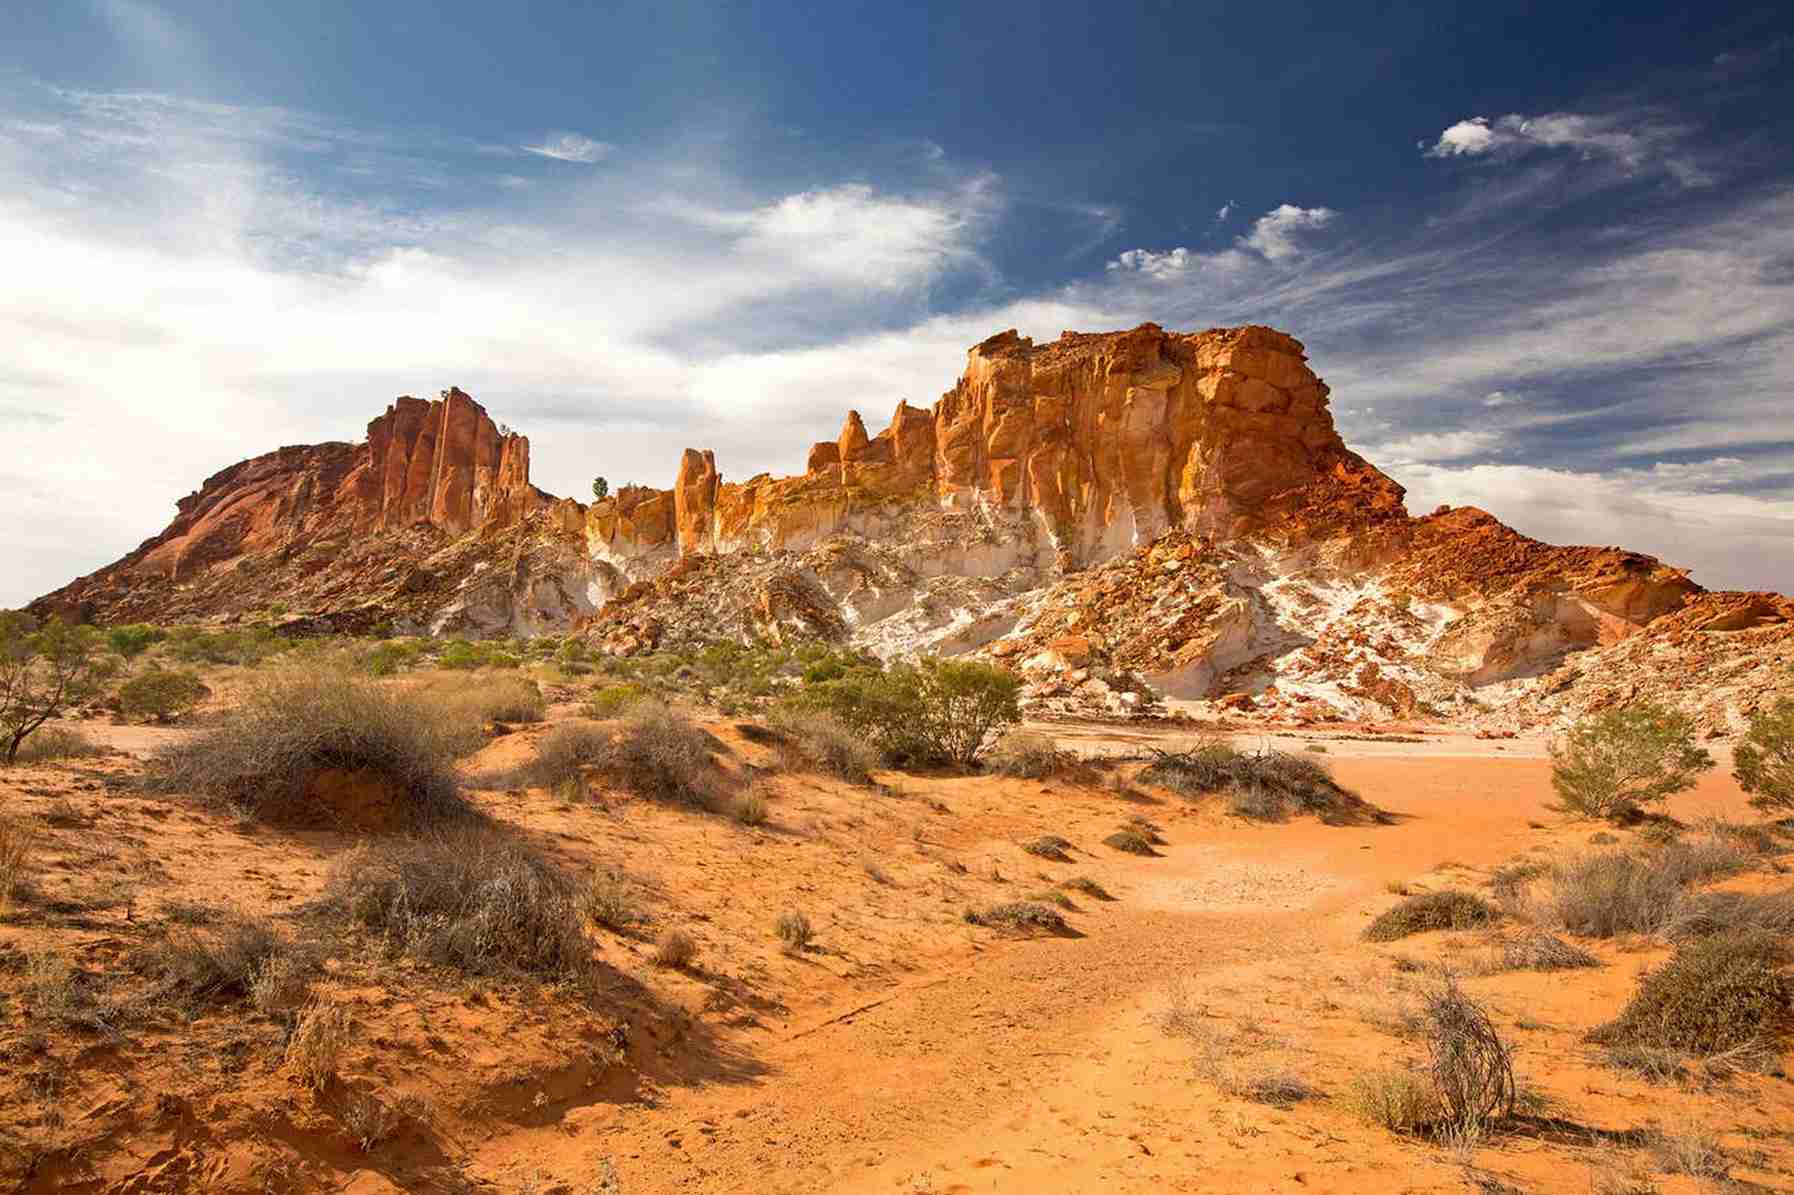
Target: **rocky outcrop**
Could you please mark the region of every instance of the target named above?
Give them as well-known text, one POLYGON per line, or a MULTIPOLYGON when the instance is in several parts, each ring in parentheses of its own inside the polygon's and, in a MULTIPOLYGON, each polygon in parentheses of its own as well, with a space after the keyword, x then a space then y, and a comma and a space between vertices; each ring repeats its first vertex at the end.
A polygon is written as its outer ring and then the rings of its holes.
MULTIPOLYGON (((584 507, 545 495, 530 484, 528 439, 500 431, 481 405, 454 387, 432 402, 402 396, 370 424, 361 445, 336 442, 283 448, 223 469, 178 503, 176 517, 164 531, 118 562, 38 600, 32 609, 84 620, 215 618, 276 604, 295 608, 301 595, 317 594, 332 611, 355 611, 347 623, 384 621, 380 609, 427 626, 431 615, 459 600, 439 590, 444 578, 418 565, 461 537, 474 536, 494 545, 514 528, 552 537, 578 537, 585 520, 584 507), (339 563, 354 558, 353 578, 339 563)), ((493 614, 506 603, 487 598, 472 621, 527 625, 565 621, 594 607, 585 584, 586 564, 576 557, 542 592, 540 575, 521 582, 519 609, 493 614), (531 593, 554 612, 531 615, 531 593)), ((470 571, 489 551, 455 555, 470 571)))

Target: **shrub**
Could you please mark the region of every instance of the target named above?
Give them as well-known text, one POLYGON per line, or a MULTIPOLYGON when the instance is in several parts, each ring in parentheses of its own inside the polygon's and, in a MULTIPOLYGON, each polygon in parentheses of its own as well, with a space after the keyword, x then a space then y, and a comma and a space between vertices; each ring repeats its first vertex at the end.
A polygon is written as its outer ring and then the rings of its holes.
POLYGON ((852 730, 869 738, 886 758, 898 763, 973 765, 992 731, 1020 720, 1019 678, 1003 669, 977 661, 925 659, 914 665, 898 664, 880 673, 862 665, 839 678, 807 686, 796 700, 800 708, 823 710, 836 716, 852 730))
POLYGON ((733 815, 737 821, 746 826, 761 826, 768 820, 769 813, 767 801, 759 793, 750 791, 739 796, 735 801, 732 808, 733 815))
POLYGON ((1150 856, 1155 854, 1151 840, 1138 830, 1130 828, 1122 828, 1103 839, 1104 844, 1114 849, 1135 855, 1150 856))
POLYGON ((415 688, 414 695, 453 717, 477 728, 487 722, 534 723, 542 721, 545 715, 546 703, 536 682, 522 677, 485 677, 476 678, 441 678, 415 688))
POLYGON ((1471 893, 1450 890, 1413 895, 1376 917, 1363 932, 1364 939, 1376 942, 1392 941, 1418 933, 1440 930, 1461 930, 1487 925, 1496 919, 1498 912, 1485 901, 1471 893))
POLYGON ((1427 996, 1423 1011, 1426 1018, 1430 1076, 1440 1112, 1439 1125, 1459 1133, 1477 1131, 1495 1120, 1512 1115, 1517 1093, 1510 1053, 1485 1010, 1448 978, 1427 996))
POLYGON ((625 682, 606 686, 595 691, 586 703, 586 711, 590 717, 601 719, 611 719, 620 715, 636 704, 649 698, 650 694, 642 685, 632 682, 625 682))
POLYGON ((1278 821, 1296 812, 1312 812, 1327 818, 1359 803, 1356 796, 1336 783, 1324 762, 1279 750, 1242 753, 1219 737, 1202 740, 1192 748, 1176 752, 1155 751, 1153 762, 1139 773, 1138 781, 1161 786, 1187 798, 1225 792, 1231 812, 1257 820, 1278 821))
POLYGON ((482 741, 478 720, 464 708, 440 706, 421 696, 395 692, 368 680, 333 670, 289 668, 250 687, 219 725, 185 742, 166 747, 150 762, 149 785, 159 790, 196 792, 256 815, 307 823, 332 819, 357 823, 369 819, 421 826, 467 816, 453 762, 482 741), (385 792, 378 799, 354 785, 339 799, 321 797, 320 783, 331 777, 370 782, 385 792))
POLYGON ((1040 903, 1029 901, 1015 901, 994 905, 982 911, 966 910, 964 920, 969 924, 1021 931, 1031 929, 1038 929, 1056 933, 1066 931, 1067 925, 1060 913, 1040 903))
POLYGON ((1052 739, 1045 735, 1027 731, 1011 730, 1000 737, 988 753, 988 765, 1001 774, 1024 779, 1044 779, 1066 768, 1070 757, 1057 749, 1052 739))
POLYGON ((98 656, 98 634, 90 627, 69 627, 54 619, 39 627, 31 617, 21 612, 0 612, 0 761, 9 766, 16 762, 23 742, 49 720, 96 692, 104 670, 98 656))
POLYGON ((165 721, 192 708, 210 692, 194 672, 151 667, 121 686, 118 697, 120 713, 127 719, 153 718, 159 721, 165 721))
POLYGON ((1097 900, 1110 900, 1114 899, 1100 883, 1088 877, 1073 877, 1062 881, 1062 886, 1085 894, 1097 900))
POLYGON ((286 650, 288 645, 265 626, 250 626, 208 632, 196 627, 175 628, 169 636, 167 652, 183 663, 235 664, 253 667, 286 650))
POLYGON ((421 648, 415 643, 394 641, 384 641, 374 644, 361 658, 361 666, 373 676, 384 677, 416 666, 421 656, 421 648))
POLYGON ((821 711, 781 708, 774 711, 773 724, 789 756, 824 773, 854 784, 869 784, 873 770, 879 762, 879 752, 863 737, 834 715, 821 711))
POLYGON ((1756 710, 1749 718, 1746 732, 1734 751, 1734 775, 1741 789, 1751 795, 1751 805, 1765 813, 1784 814, 1794 811, 1794 698, 1782 697, 1770 708, 1756 710))
POLYGON ((233 999, 251 995, 258 974, 289 949, 269 922, 261 918, 233 917, 206 928, 176 931, 150 949, 150 967, 170 990, 196 1000, 222 997, 233 999))
POLYGON ((106 633, 107 643, 111 650, 128 662, 133 661, 155 643, 167 637, 159 628, 145 624, 112 626, 106 633))
POLYGON ((714 807, 717 800, 716 785, 711 773, 711 737, 681 716, 658 703, 639 703, 624 719, 602 765, 605 771, 630 791, 642 796, 706 808, 714 807))
POLYGON ((1425 1077, 1411 1070, 1394 1068, 1380 1068, 1354 1076, 1348 1088, 1347 1105, 1365 1120, 1396 1133, 1415 1133, 1431 1125, 1438 1117, 1437 1101, 1425 1077))
POLYGON ((635 909, 631 888, 619 871, 600 868, 593 871, 580 891, 578 899, 579 907, 591 921, 610 930, 619 931, 635 923, 639 918, 635 909))
POLYGON ((509 779, 515 782, 556 790, 578 781, 586 768, 599 765, 609 756, 613 736, 610 728, 592 722, 566 722, 552 727, 536 741, 536 760, 519 768, 509 779))
POLYGON ((1688 887, 1738 870, 1748 863, 1748 857, 1733 847, 1712 839, 1689 843, 1675 843, 1647 851, 1601 851, 1572 856, 1553 864, 1548 872, 1550 889, 1541 911, 1546 918, 1570 932, 1584 936, 1605 938, 1625 933, 1657 934, 1674 917, 1688 887))
POLYGON ((1504 968, 1547 971, 1595 967, 1601 965, 1595 956, 1550 934, 1540 931, 1504 942, 1501 948, 1501 963, 1504 968))
POLYGON ((390 950, 419 960, 479 976, 508 971, 580 980, 590 977, 591 957, 572 884, 546 860, 490 830, 469 830, 360 846, 340 857, 330 871, 323 898, 324 906, 385 937, 390 950))
POLYGON ((265 958, 252 969, 248 986, 248 995, 251 1003, 258 1011, 271 1016, 286 1016, 305 1003, 310 993, 310 960, 285 953, 275 953, 265 958))
POLYGON ((810 922, 802 912, 795 910, 787 910, 779 915, 775 925, 776 936, 783 942, 786 950, 791 953, 798 953, 804 950, 812 940, 813 932, 810 922))
POLYGON ((36 822, 0 814, 0 911, 6 911, 14 899, 24 896, 28 889, 28 880, 32 867, 32 854, 40 832, 36 822))
POLYGON ((1609 1046, 1643 1046, 1707 1055, 1773 1042, 1786 1034, 1794 1004, 1794 986, 1782 971, 1789 959, 1787 947, 1775 934, 1746 930, 1683 943, 1669 961, 1643 975, 1633 996, 1616 1019, 1590 1032, 1590 1041, 1609 1046))
POLYGON ((1028 853, 1045 858, 1064 861, 1068 858, 1067 852, 1073 846, 1069 841, 1057 835, 1048 834, 1037 837, 1024 844, 1022 849, 1028 853))
POLYGON ((652 960, 659 966, 674 969, 686 969, 695 959, 697 948, 695 941, 683 931, 673 929, 665 932, 656 943, 652 960))
POLYGON ((1794 935, 1794 891, 1767 893, 1728 892, 1688 893, 1677 901, 1663 928, 1663 935, 1673 942, 1744 930, 1764 931, 1784 936, 1794 935))
POLYGON ((107 749, 95 743, 78 730, 62 727, 46 727, 31 735, 22 746, 16 758, 15 763, 32 764, 74 758, 87 758, 105 754, 107 749))
POLYGON ((348 1047, 352 1033, 349 1011, 346 1007, 323 1000, 314 1000, 300 1013, 287 1043, 285 1060, 302 1083, 314 1090, 323 1090, 334 1080, 342 1057, 348 1047))
POLYGON ((1660 803, 1669 796, 1692 787, 1699 773, 1714 766, 1710 754, 1696 745, 1693 719, 1688 714, 1649 702, 1638 702, 1588 715, 1574 724, 1563 739, 1551 745, 1553 787, 1561 802, 1559 809, 1576 816, 1617 820, 1635 816, 1642 805, 1660 803))

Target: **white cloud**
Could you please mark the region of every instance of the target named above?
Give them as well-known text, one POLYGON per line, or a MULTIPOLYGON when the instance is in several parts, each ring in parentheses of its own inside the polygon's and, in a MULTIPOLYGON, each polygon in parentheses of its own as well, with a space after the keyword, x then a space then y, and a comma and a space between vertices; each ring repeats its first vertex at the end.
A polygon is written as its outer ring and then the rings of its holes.
POLYGON ((1462 429, 1453 431, 1416 433, 1377 443, 1358 449, 1369 459, 1379 464, 1398 465, 1406 463, 1454 460, 1491 453, 1501 444, 1502 436, 1496 431, 1479 429, 1462 429))
POLYGON ((1489 393, 1483 398, 1482 403, 1485 407, 1496 408, 1515 405, 1523 401, 1519 395, 1502 390, 1496 390, 1489 393))
POLYGON ((521 146, 525 152, 562 161, 586 164, 594 163, 608 156, 614 149, 613 145, 575 133, 558 133, 549 135, 541 144, 521 146))
POLYGON ((1272 262, 1280 262, 1294 257, 1303 251, 1300 238, 1307 232, 1323 228, 1332 222, 1336 214, 1333 210, 1323 207, 1305 208, 1285 203, 1255 220, 1250 233, 1240 240, 1240 244, 1259 253, 1272 262))
POLYGON ((1634 173, 1648 167, 1662 168, 1690 187, 1712 183, 1711 175, 1678 147, 1687 130, 1643 112, 1598 115, 1560 112, 1536 115, 1509 114, 1493 118, 1481 116, 1461 120, 1445 129, 1433 143, 1420 142, 1426 156, 1436 158, 1512 158, 1537 149, 1568 149, 1588 158, 1607 159, 1634 173))
POLYGON ((1106 265, 1106 270, 1134 272, 1150 278, 1165 280, 1179 275, 1206 259, 1184 246, 1162 252, 1140 249, 1126 250, 1106 265))
POLYGON ((1231 216, 1237 205, 1236 201, 1229 200, 1220 207, 1216 212, 1214 218, 1216 222, 1224 222, 1231 216))

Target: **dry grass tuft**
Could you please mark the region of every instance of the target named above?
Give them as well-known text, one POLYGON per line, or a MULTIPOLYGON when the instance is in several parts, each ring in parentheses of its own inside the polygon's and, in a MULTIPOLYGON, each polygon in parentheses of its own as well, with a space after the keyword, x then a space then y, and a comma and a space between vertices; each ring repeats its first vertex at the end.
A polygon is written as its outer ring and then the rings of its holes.
POLYGON ((1704 1056, 1757 1047, 1785 1037, 1794 1018, 1794 982, 1783 971, 1790 958, 1786 943, 1776 935, 1759 930, 1724 934, 1684 943, 1670 960, 1642 976, 1632 998, 1614 1021, 1590 1031, 1589 1040, 1607 1046, 1653 1047, 1704 1056))
POLYGON ((970 924, 1016 931, 1041 930, 1054 933, 1065 932, 1068 927, 1062 915, 1044 904, 1033 901, 1012 901, 991 906, 981 911, 968 909, 964 914, 964 920, 970 924))
POLYGON ((1519 938, 1505 941, 1501 947, 1500 964, 1503 969, 1517 969, 1547 971, 1598 967, 1601 963, 1597 957, 1546 932, 1536 931, 1519 938))
POLYGON ((873 771, 880 763, 879 753, 863 734, 856 733, 838 718, 826 712, 780 706, 774 709, 771 720, 777 736, 783 765, 790 770, 810 768, 850 783, 863 785, 870 783, 873 771))
POLYGON ((1023 844, 1022 849, 1027 853, 1041 857, 1065 862, 1069 857, 1068 853, 1072 846, 1069 840, 1057 835, 1047 834, 1035 838, 1023 844))
POLYGON ((812 942, 813 930, 808 918, 799 910, 787 910, 779 915, 775 925, 776 936, 784 943, 785 950, 789 953, 800 953, 812 942))
POLYGON ((1689 1176, 1721 1184, 1730 1178, 1731 1157, 1714 1133, 1698 1128, 1685 1133, 1658 1132, 1653 1135, 1648 1148, 1657 1168, 1665 1173, 1689 1176))
POLYGON ((1144 856, 1151 856, 1156 854, 1151 840, 1143 833, 1136 829, 1124 827, 1104 838, 1104 844, 1114 849, 1127 853, 1144 856))
POLYGON ((1451 890, 1413 895, 1375 918, 1361 935, 1367 940, 1377 942, 1393 941, 1418 933, 1441 930, 1460 930, 1480 927, 1492 923, 1499 915, 1496 909, 1474 894, 1451 890))
POLYGON ((623 930, 641 919, 635 907, 632 889, 621 873, 608 869, 600 868, 594 870, 580 890, 578 896, 578 906, 593 923, 614 931, 623 930))
POLYGON ((1024 779, 1045 779, 1065 770, 1075 762, 1075 757, 1058 750, 1050 737, 1038 733, 1013 729, 1001 736, 986 753, 985 760, 989 769, 1004 775, 1024 779))
POLYGON ((293 956, 284 964, 298 974, 310 969, 309 960, 293 951, 267 919, 226 915, 206 927, 177 929, 150 949, 148 964, 168 990, 194 1000, 251 997, 258 975, 284 955, 293 956))
POLYGON ((1106 901, 1115 899, 1102 884, 1088 877, 1072 877, 1061 882, 1062 887, 1083 893, 1095 899, 1106 901))
POLYGON ((1348 1086, 1345 1099, 1346 1107, 1368 1122, 1396 1133, 1409 1134, 1420 1132, 1438 1120, 1438 1102, 1425 1075, 1405 1068, 1379 1068, 1354 1075, 1348 1086))
POLYGON ((30 735, 20 747, 15 762, 24 765, 79 758, 90 758, 106 754, 108 749, 95 743, 77 729, 51 726, 42 728, 30 735))
POLYGON ((711 764, 712 738, 683 716, 656 702, 637 703, 619 723, 617 734, 601 764, 603 771, 628 790, 644 797, 706 809, 715 808, 720 799, 711 764))
POLYGON ((41 834, 38 824, 31 820, 0 814, 0 912, 6 912, 14 900, 24 898, 29 891, 29 878, 33 869, 32 853, 41 834))
POLYGON ((1323 761, 1282 751, 1240 752, 1219 735, 1201 740, 1192 748, 1176 752, 1155 751, 1153 761, 1135 777, 1139 782, 1158 785, 1190 798, 1213 793, 1225 793, 1231 812, 1256 820, 1280 821, 1297 812, 1310 812, 1329 819, 1363 805, 1358 797, 1338 784, 1323 761))
POLYGON ((314 998, 299 1014, 287 1043, 285 1061, 298 1079, 311 1089, 321 1091, 335 1079, 342 1059, 351 1040, 352 1026, 348 1008, 331 1002, 314 998))
POLYGON ((696 941, 683 931, 673 929, 664 933, 656 943, 653 959, 656 965, 672 969, 686 969, 696 958, 697 948, 696 941))

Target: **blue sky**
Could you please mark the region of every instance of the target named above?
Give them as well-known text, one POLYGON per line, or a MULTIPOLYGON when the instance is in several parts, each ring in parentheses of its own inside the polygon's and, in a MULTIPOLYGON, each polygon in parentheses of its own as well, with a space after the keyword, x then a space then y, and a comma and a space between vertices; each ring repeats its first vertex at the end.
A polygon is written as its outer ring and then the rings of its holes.
POLYGON ((877 428, 899 398, 929 403, 956 378, 967 345, 1011 325, 1038 338, 1154 320, 1178 329, 1268 321, 1305 340, 1349 442, 1409 486, 1412 510, 1472 501, 1533 535, 1651 550, 1715 587, 1794 587, 1794 14, 1775 4, 513 4, 249 5, 225 0, 0 0, 0 345, 0 419, 12 448, 0 470, 4 604, 25 600, 114 558, 166 523, 175 501, 217 468, 285 443, 355 438, 393 396, 461 385, 531 439, 538 485, 583 496, 594 474, 666 485, 683 446, 715 447, 726 476, 793 471, 852 407, 877 428))

